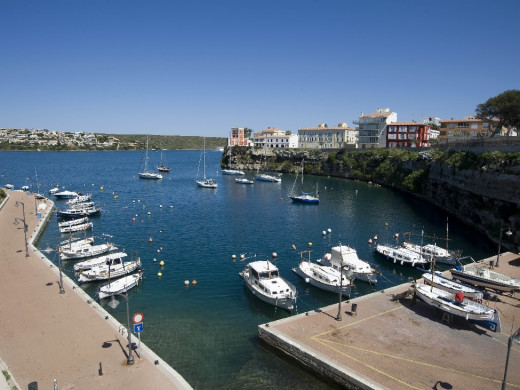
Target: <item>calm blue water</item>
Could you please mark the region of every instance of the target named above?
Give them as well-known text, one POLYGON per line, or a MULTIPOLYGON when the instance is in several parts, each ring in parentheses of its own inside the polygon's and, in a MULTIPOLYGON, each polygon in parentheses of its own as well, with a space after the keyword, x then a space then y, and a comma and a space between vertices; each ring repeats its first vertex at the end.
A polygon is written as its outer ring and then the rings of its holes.
MULTIPOLYGON (((237 274, 247 263, 239 260, 240 254, 267 260, 274 251, 279 255, 276 261, 282 275, 295 284, 299 292, 296 312, 303 312, 337 302, 337 295, 321 291, 309 286, 290 270, 299 263, 298 251, 306 250, 312 242, 312 258, 316 259, 339 242, 355 247, 360 257, 378 267, 382 273, 376 288, 357 281, 352 295, 358 296, 408 281, 420 273, 390 263, 375 254, 367 240, 377 234, 380 242, 395 243, 394 234, 410 231, 420 233, 422 227, 429 236, 445 237, 446 214, 419 201, 384 188, 342 179, 308 176, 305 183, 312 187, 318 181, 321 202, 318 206, 292 204, 288 196, 294 181, 294 175, 284 174, 282 184, 258 182, 251 186, 235 184, 234 177, 219 175, 221 153, 207 152, 207 173, 218 180, 218 190, 198 188, 194 182, 200 158, 200 151, 164 151, 164 160, 173 170, 160 181, 141 180, 136 176, 144 153, 130 152, 0 152, 0 184, 12 183, 17 189, 26 184, 46 195, 53 186, 94 194, 93 199, 102 205, 102 215, 94 219, 94 234, 110 234, 115 244, 128 252, 135 251, 141 257, 145 271, 145 281, 130 293, 130 311, 144 313, 143 341, 169 363, 196 389, 331 388, 327 384, 315 378, 306 371, 263 350, 257 343, 257 324, 286 317, 291 314, 265 304, 250 294, 237 274), (197 280, 197 285, 185 287, 184 280, 197 280), (324 236, 321 232, 330 228, 332 232, 324 236), (162 269, 158 264, 161 259, 166 263, 162 269)), ((450 246, 478 259, 495 254, 495 250, 477 233, 451 219, 450 224, 450 246)), ((64 238, 59 233, 54 216, 38 244, 40 249, 53 248, 64 238)), ((126 324, 126 308, 123 303, 113 310, 105 300, 102 305, 121 322, 126 324)), ((158 165, 160 152, 150 152, 150 167, 158 165)), ((83 285, 84 289, 94 297, 97 285, 83 285)), ((64 265, 67 273, 72 277, 72 263, 64 265)), ((49 252, 48 257, 57 263, 55 252, 49 252)), ((64 201, 56 201, 57 208, 63 208, 64 201)), ((436 244, 445 245, 439 238, 436 244)))

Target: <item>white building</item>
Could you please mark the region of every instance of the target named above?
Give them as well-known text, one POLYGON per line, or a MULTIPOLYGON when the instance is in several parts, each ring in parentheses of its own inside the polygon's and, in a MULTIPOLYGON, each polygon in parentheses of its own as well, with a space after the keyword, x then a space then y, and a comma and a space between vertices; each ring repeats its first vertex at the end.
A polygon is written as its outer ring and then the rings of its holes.
POLYGON ((397 122, 397 113, 391 112, 389 108, 378 108, 375 113, 360 116, 358 121, 353 122, 359 125, 358 130, 359 131, 358 138, 358 148, 371 148, 386 147, 386 125, 393 122, 397 122))
POLYGON ((328 127, 328 125, 323 123, 316 126, 318 127, 298 129, 299 144, 299 148, 308 149, 340 149, 347 146, 356 147, 358 131, 347 126, 347 123, 342 122, 336 127, 328 127))
POLYGON ((440 118, 431 116, 427 116, 429 117, 425 117, 423 121, 424 124, 435 125, 439 127, 440 127, 441 123, 440 122, 440 118))
POLYGON ((268 127, 268 129, 262 130, 254 134, 253 139, 253 146, 257 147, 276 148, 298 148, 298 135, 289 134, 284 130, 268 127))

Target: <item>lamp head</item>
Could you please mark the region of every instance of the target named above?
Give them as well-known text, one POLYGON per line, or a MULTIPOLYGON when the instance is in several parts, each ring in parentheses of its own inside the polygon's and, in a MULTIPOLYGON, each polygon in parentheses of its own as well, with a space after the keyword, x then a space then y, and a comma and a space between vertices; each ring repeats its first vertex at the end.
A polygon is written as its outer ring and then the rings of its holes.
POLYGON ((504 233, 509 237, 513 234, 511 230, 511 228, 507 228, 509 229, 504 233))

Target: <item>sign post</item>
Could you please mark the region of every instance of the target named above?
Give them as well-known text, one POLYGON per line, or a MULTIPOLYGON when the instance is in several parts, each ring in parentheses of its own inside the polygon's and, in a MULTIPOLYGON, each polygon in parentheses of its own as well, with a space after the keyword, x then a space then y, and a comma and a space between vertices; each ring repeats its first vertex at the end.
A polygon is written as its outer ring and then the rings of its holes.
POLYGON ((134 331, 138 336, 139 344, 138 342, 139 356, 140 361, 141 359, 140 334, 143 330, 144 329, 143 322, 144 317, 142 313, 136 313, 132 318, 134 325, 134 331))

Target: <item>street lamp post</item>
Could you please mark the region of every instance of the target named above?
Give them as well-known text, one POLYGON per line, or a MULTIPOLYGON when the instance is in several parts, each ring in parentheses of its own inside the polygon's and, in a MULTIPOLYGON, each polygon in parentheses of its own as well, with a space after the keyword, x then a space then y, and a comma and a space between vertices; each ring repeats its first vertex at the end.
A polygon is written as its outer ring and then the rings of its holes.
POLYGON ((341 305, 342 297, 342 292, 343 286, 342 282, 343 278, 343 267, 344 269, 343 263, 341 263, 339 271, 340 271, 340 282, 339 295, 338 312, 336 318, 337 321, 342 321, 341 305))
POLYGON ((507 354, 505 366, 504 375, 502 383, 502 390, 506 390, 506 381, 508 370, 509 359, 513 341, 519 343, 520 343, 520 327, 516 332, 509 337, 507 354))
MULTIPOLYGON (((132 353, 132 347, 131 336, 130 325, 129 306, 129 302, 128 293, 125 292, 125 294, 118 293, 114 295, 116 295, 120 296, 124 298, 126 302, 127 318, 127 323, 128 345, 128 352, 127 365, 133 365, 134 363, 134 359, 132 353)), ((117 304, 111 307, 116 308, 117 304)))
MULTIPOLYGON (((501 225, 499 237, 499 241, 497 258, 495 263, 495 267, 499 267, 499 261, 501 248, 501 244, 503 232, 504 225, 502 221, 501 225)), ((512 232, 510 228, 508 226, 508 230, 505 233, 508 237, 512 235, 512 232)))
POLYGON ((59 265, 60 281, 59 285, 60 289, 59 293, 62 294, 66 293, 65 292, 63 285, 62 270, 62 264, 61 257, 61 253, 58 253, 59 259, 59 265))
POLYGON ((15 218, 15 220, 14 224, 17 225, 19 220, 23 222, 24 235, 25 241, 25 257, 29 257, 28 247, 27 236, 28 226, 26 222, 24 203, 20 201, 16 201, 15 206, 18 207, 21 203, 22 207, 23 217, 22 219, 18 218, 15 218))

